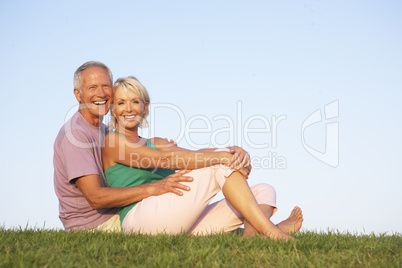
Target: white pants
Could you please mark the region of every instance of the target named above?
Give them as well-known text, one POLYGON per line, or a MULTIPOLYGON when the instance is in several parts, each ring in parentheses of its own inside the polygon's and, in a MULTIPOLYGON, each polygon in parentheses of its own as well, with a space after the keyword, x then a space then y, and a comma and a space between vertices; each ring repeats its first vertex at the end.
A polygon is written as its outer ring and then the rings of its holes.
MULTIPOLYGON (((243 216, 238 212, 224 199, 212 204, 209 204, 212 199, 222 188, 227 178, 234 171, 225 166, 215 166, 194 170, 185 175, 192 177, 194 181, 183 183, 190 187, 191 191, 184 191, 182 196, 171 193, 145 198, 130 210, 123 221, 122 227, 124 232, 129 233, 156 234, 162 233, 171 234, 177 234, 183 232, 201 235, 205 235, 215 233, 232 231, 239 227, 243 224, 244 220, 243 216)), ((274 213, 276 210, 276 194, 274 189, 268 184, 258 184, 250 188, 256 199, 258 204, 266 204, 274 207, 274 213)))

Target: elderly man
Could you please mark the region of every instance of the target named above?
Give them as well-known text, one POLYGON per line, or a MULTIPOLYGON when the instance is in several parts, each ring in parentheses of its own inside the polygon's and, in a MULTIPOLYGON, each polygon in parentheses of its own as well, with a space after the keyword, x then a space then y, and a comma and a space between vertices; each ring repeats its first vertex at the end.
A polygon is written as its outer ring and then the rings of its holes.
POLYGON ((103 63, 92 61, 84 64, 78 68, 74 75, 74 94, 79 104, 79 109, 73 116, 60 130, 54 144, 54 185, 56 194, 59 200, 59 216, 66 230, 72 230, 81 229, 85 230, 94 229, 109 231, 117 231, 121 230, 119 218, 116 207, 124 206, 141 200, 146 197, 153 195, 158 195, 170 192, 181 195, 181 190, 188 190, 186 186, 180 183, 191 181, 192 178, 184 176, 183 172, 176 173, 160 181, 142 186, 122 188, 116 188, 106 187, 101 156, 101 147, 106 130, 105 125, 102 124, 103 116, 107 114, 112 101, 113 94, 112 89, 113 78, 110 69, 103 63))

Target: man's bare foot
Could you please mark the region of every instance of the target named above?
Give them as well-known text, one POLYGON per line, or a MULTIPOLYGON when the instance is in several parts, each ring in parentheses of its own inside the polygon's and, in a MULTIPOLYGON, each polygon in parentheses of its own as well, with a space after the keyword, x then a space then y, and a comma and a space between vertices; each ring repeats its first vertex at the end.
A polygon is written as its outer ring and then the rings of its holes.
POLYGON ((297 232, 301 228, 303 220, 303 216, 302 211, 299 207, 296 206, 292 211, 289 217, 285 220, 277 224, 277 227, 283 231, 283 232, 292 234, 297 232))

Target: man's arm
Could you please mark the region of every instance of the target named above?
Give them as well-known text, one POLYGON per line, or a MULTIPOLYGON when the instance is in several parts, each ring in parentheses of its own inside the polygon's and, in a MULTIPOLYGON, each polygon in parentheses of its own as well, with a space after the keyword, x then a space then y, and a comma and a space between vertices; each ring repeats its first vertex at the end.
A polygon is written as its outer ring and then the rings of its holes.
POLYGON ((180 196, 183 195, 182 191, 188 191, 191 189, 187 186, 182 184, 181 182, 190 182, 194 179, 185 175, 189 171, 180 171, 156 182, 141 185, 133 187, 102 187, 99 179, 99 175, 89 175, 78 178, 74 181, 82 192, 93 209, 96 209, 110 207, 122 207, 142 200, 150 196, 155 196, 170 192, 171 192, 180 196))

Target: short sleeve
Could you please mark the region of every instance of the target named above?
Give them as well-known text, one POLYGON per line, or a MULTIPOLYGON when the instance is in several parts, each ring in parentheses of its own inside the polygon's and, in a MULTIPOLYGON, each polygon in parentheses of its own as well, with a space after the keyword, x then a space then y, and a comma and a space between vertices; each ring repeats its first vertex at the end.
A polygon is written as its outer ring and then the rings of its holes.
POLYGON ((94 174, 99 175, 99 168, 96 161, 95 156, 97 154, 98 146, 94 143, 96 142, 90 139, 92 138, 81 131, 72 131, 63 138, 61 145, 61 149, 64 159, 65 166, 67 177, 70 182, 75 179, 83 176, 90 175, 94 174))

